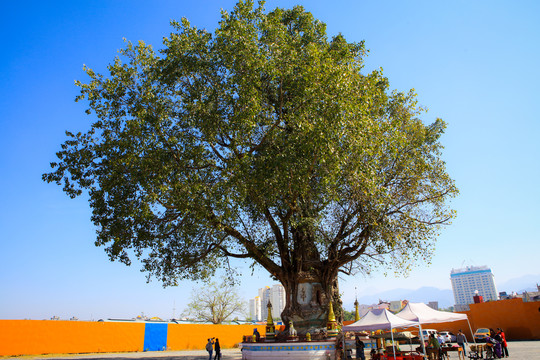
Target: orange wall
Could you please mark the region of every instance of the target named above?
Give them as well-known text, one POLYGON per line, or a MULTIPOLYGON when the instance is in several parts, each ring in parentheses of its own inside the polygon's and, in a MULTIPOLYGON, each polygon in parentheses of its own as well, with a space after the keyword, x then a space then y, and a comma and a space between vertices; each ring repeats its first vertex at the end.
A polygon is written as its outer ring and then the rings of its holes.
MULTIPOLYGON (((0 320, 0 356, 47 354, 89 353, 112 352, 130 352, 143 351, 145 332, 145 323, 64 321, 36 320, 0 320)), ((263 337, 265 333, 265 325, 207 325, 185 324, 168 324, 167 333, 167 348, 171 350, 204 349, 208 338, 213 337, 218 337, 222 348, 230 348, 242 341, 243 335, 252 335, 254 327, 258 328, 263 337)))
POLYGON ((232 348, 236 344, 241 343, 244 335, 252 336, 254 328, 257 328, 262 337, 265 333, 265 325, 215 325, 207 324, 203 325, 193 324, 169 324, 167 336, 167 346, 169 350, 200 349, 204 349, 208 338, 213 337, 219 338, 221 348, 232 348))
POLYGON ((540 302, 523 302, 521 298, 512 299, 474 304, 470 304, 470 310, 466 312, 470 320, 473 327, 473 331, 480 327, 492 328, 496 330, 499 327, 504 330, 507 340, 540 340, 540 302))
POLYGON ((65 353, 112 352, 129 351, 143 351, 145 323, 84 322, 80 321, 19 320, 0 320, 0 356, 36 354, 65 353))

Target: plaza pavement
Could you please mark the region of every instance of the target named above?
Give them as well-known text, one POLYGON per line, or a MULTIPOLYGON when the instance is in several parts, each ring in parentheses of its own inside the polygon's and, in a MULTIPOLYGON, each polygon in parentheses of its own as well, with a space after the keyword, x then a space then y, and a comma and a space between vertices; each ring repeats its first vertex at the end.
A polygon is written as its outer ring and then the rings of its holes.
MULTIPOLYGON (((30 356, 21 356, 12 358, 6 357, 0 357, 0 360, 7 359, 11 359, 28 360, 32 359, 41 360, 52 360, 61 359, 66 360, 85 359, 100 360, 98 359, 111 360, 131 360, 135 359, 154 360, 208 360, 208 353, 204 350, 187 350, 185 351, 166 351, 144 352, 120 353, 81 354, 71 355, 52 355, 30 356)), ((509 360, 540 360, 540 341, 513 341, 508 343, 509 355, 509 360)), ((240 349, 222 349, 222 360, 239 360, 242 358, 240 349)), ((458 359, 457 354, 452 354, 450 359, 458 359)), ((366 359, 370 358, 366 351, 366 359)))

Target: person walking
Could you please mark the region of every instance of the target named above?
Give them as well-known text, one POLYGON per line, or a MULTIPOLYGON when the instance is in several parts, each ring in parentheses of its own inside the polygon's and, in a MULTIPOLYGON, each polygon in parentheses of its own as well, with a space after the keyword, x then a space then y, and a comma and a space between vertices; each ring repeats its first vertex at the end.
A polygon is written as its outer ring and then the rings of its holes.
POLYGON ((214 345, 215 355, 214 360, 221 360, 221 350, 218 337, 217 339, 216 337, 214 345))
POLYGON ((206 346, 206 350, 208 351, 209 355, 209 360, 212 360, 213 348, 213 343, 212 338, 209 338, 207 343, 206 346))
POLYGON ((461 329, 458 332, 457 336, 456 334, 456 341, 458 345, 459 346, 461 347, 463 351, 463 355, 466 357, 467 356, 466 351, 465 345, 467 342, 466 336, 464 334, 461 329))
POLYGON ((505 357, 509 357, 508 346, 507 348, 507 343, 504 331, 500 328, 498 328, 498 333, 501 339, 502 352, 502 356, 505 357))
POLYGON ((358 359, 365 360, 365 352, 364 354, 365 345, 363 341, 361 340, 359 335, 356 335, 355 339, 356 349, 356 358, 358 359))

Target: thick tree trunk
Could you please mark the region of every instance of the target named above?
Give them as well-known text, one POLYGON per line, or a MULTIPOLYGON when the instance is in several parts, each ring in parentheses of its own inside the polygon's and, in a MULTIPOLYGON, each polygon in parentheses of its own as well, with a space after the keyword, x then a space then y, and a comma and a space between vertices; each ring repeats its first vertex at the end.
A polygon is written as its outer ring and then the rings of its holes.
POLYGON ((342 324, 342 303, 340 299, 339 293, 337 272, 331 276, 319 276, 320 272, 315 270, 311 272, 289 273, 282 281, 286 294, 286 305, 281 317, 285 325, 287 330, 289 326, 289 321, 293 321, 295 328, 300 336, 309 331, 312 335, 316 334, 326 329, 330 300, 332 302, 337 322, 342 324))
POLYGON ((338 268, 337 263, 323 260, 315 244, 315 231, 306 224, 291 228, 290 233, 293 245, 290 253, 283 253, 282 270, 277 277, 285 288, 286 298, 286 304, 281 316, 287 331, 289 327, 289 322, 292 321, 299 335, 303 335, 308 332, 312 335, 323 332, 326 328, 330 301, 332 302, 337 322, 342 324, 342 310, 338 284, 338 268))

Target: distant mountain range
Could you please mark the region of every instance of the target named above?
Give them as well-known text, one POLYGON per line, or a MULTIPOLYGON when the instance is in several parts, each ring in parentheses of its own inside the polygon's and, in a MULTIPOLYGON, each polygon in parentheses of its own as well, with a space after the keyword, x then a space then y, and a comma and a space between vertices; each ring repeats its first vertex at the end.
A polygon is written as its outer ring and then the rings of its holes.
MULTIPOLYGON (((441 289, 433 287, 422 287, 415 290, 411 289, 395 289, 382 292, 358 297, 358 303, 369 305, 378 303, 380 299, 384 301, 404 300, 408 300, 412 302, 422 302, 427 303, 433 301, 437 301, 440 308, 446 308, 454 305, 453 293, 451 289, 441 289)), ((498 292, 506 291, 508 293, 514 291, 521 294, 525 291, 537 291, 536 283, 540 285, 540 274, 538 275, 527 275, 509 280, 500 284, 496 283, 498 292)), ((346 309, 353 309, 354 304, 344 304, 346 309)))
POLYGON ((540 274, 536 275, 527 275, 517 278, 511 279, 505 282, 501 283, 496 283, 497 289, 500 292, 504 291, 510 293, 514 291, 517 293, 522 293, 525 291, 538 291, 536 284, 540 285, 540 274))
MULTIPOLYGON (((369 305, 378 303, 380 299, 384 301, 405 300, 408 300, 412 302, 422 302, 439 301, 439 308, 445 308, 453 305, 454 300, 452 290, 448 289, 440 289, 433 287, 422 287, 416 290, 408 289, 395 289, 373 294, 361 296, 358 297, 358 303, 369 305)), ((354 308, 354 305, 350 304, 344 304, 345 308, 354 308)))

